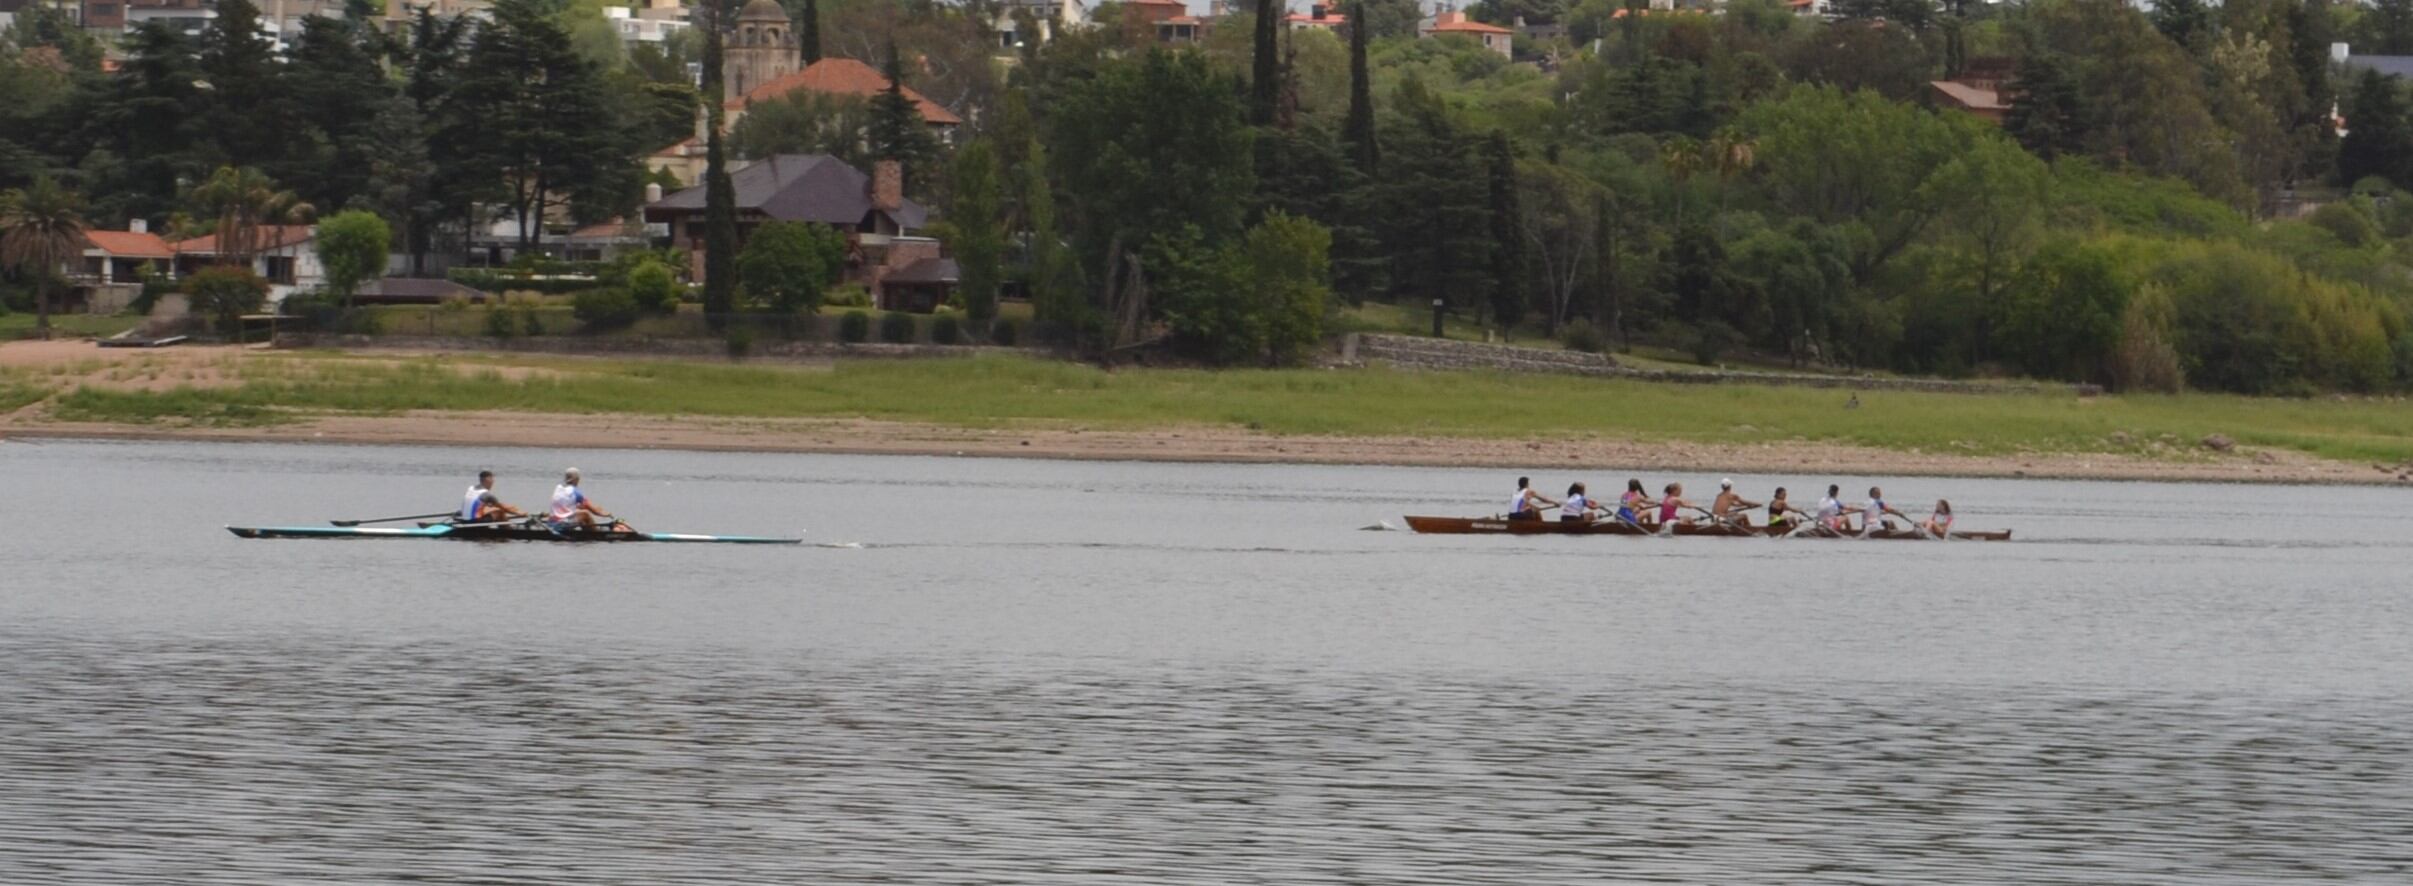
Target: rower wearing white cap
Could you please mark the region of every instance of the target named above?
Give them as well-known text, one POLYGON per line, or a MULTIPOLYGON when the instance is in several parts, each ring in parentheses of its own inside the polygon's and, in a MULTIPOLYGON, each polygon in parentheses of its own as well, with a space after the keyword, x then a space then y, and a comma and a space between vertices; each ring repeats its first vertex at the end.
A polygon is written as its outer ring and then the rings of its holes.
POLYGON ((1750 526, 1748 509, 1760 507, 1762 503, 1745 500, 1733 490, 1733 481, 1723 478, 1720 482, 1721 492, 1714 498, 1711 510, 1712 515, 1718 522, 1741 526, 1750 526))
POLYGON ((562 483, 556 487, 551 498, 548 522, 557 530, 576 527, 588 530, 596 529, 596 517, 614 521, 611 525, 615 531, 629 531, 629 527, 620 523, 586 496, 579 486, 581 479, 581 472, 574 467, 565 471, 562 483))

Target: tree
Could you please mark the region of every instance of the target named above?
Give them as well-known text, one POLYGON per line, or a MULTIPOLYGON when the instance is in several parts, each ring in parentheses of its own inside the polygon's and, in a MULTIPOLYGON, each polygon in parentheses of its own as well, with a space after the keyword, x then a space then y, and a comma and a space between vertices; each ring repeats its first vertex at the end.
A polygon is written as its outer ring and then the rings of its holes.
POLYGON ((283 169, 293 123, 280 88, 281 63, 252 0, 219 0, 215 12, 198 36, 198 64, 206 100, 201 103, 194 131, 207 137, 213 161, 283 169))
POLYGON ((2036 253, 1995 310, 2001 314, 1993 336, 2001 350, 2030 375, 2080 381, 2105 381, 2122 334, 2123 317, 2132 285, 2120 270, 2118 260, 2105 250, 2059 240, 2036 253))
POLYGON ((183 287, 193 310, 214 319, 216 328, 222 333, 231 334, 239 330, 242 315, 258 311, 264 305, 270 284, 246 267, 227 265, 214 265, 200 270, 184 279, 183 287))
POLYGON ((29 188, 0 194, 0 263, 17 269, 36 287, 36 327, 39 337, 47 341, 51 337, 50 312, 52 289, 65 265, 82 254, 86 227, 80 211, 80 197, 47 178, 40 178, 29 188))
POLYGON ((722 15, 726 5, 714 1, 703 4, 702 28, 714 38, 705 40, 702 92, 706 116, 706 210, 702 304, 708 325, 715 330, 722 328, 734 307, 738 275, 735 263, 738 251, 734 187, 727 168, 722 122, 725 90, 722 74, 722 15))
POLYGON ((1349 102, 1342 138, 1349 144, 1352 160, 1359 171, 1368 176, 1376 175, 1381 161, 1375 126, 1375 111, 1371 91, 1371 79, 1368 63, 1368 45, 1372 28, 1366 20, 1367 0, 1358 0, 1351 6, 1349 30, 1350 78, 1349 102))
POLYGON ((2413 53, 2413 0, 2373 0, 2362 17, 2363 39, 2356 41, 2360 45, 2369 45, 2372 54, 2387 55, 2400 55, 2413 53))
POLYGON ((2212 12, 2202 0, 2158 0, 2153 5, 2150 17, 2155 28, 2171 41, 2183 47, 2196 47, 2199 40, 2208 39, 2213 26, 2212 12))
POLYGON ((1415 37, 1417 28, 1424 15, 1417 0, 1363 0, 1351 15, 1352 28, 1363 23, 1370 39, 1403 39, 1415 37))
POLYGON ((389 101, 399 94, 371 52, 374 33, 357 20, 313 16, 304 18, 301 36, 292 46, 276 89, 282 102, 292 108, 296 129, 286 165, 269 171, 314 205, 332 208, 350 206, 354 201, 371 199, 378 159, 390 156, 397 147, 407 151, 423 140, 423 133, 378 128, 389 101))
POLYGON ((305 223, 315 215, 315 208, 253 167, 220 167, 209 179, 191 190, 187 200, 197 213, 214 220, 220 259, 228 263, 247 264, 265 248, 260 231, 265 227, 305 223))
POLYGON ((1527 307, 1526 291, 1524 217, 1519 207, 1516 164, 1513 146, 1504 131, 1495 131, 1487 142, 1485 153, 1490 210, 1490 230, 1498 241, 1492 253, 1491 272, 1494 282, 1491 300, 1491 313, 1494 321, 1503 329, 1511 328, 1522 321, 1527 307))
POLYGON ((920 193, 920 187, 933 172, 938 155, 938 145, 916 103, 904 94, 904 68, 895 45, 890 43, 885 72, 887 87, 870 101, 867 137, 871 153, 877 159, 900 163, 905 188, 908 193, 920 193))
POLYGON ((952 162, 952 178, 948 192, 951 202, 946 217, 948 241, 960 269, 958 289, 975 339, 985 338, 995 316, 1003 270, 1005 227, 1002 186, 995 150, 986 141, 976 141, 959 148, 952 162))
POLYGON ((2010 89, 2013 96, 2004 121, 2004 130, 2028 150, 2049 161, 2064 155, 2082 152, 2084 144, 2084 110, 2081 96, 2067 68, 2067 62, 2059 53, 2044 50, 2031 53, 2020 61, 2010 89))
POLYGON ((795 25, 802 61, 806 66, 815 63, 822 59, 822 46, 819 5, 818 0, 801 0, 795 14, 795 25))
POLYGON ((823 294, 843 274, 846 251, 845 238, 833 228, 815 222, 765 222, 754 229, 736 263, 749 298, 780 315, 817 312, 823 294))
POLYGON ((1101 287, 1093 303, 1112 321, 1110 344, 1135 342, 1153 312, 1147 295, 1151 280, 1181 264, 1197 264, 1243 231, 1248 197, 1254 192, 1253 133, 1244 123, 1240 84, 1194 53, 1153 49, 1138 58, 1107 62, 1091 79, 1067 85, 1052 101, 1050 144, 1057 180, 1065 184, 1067 225, 1085 268, 1098 268, 1101 287))
POLYGON ((1961 155, 1986 125, 1966 115, 1939 116, 1865 92, 1846 94, 1831 88, 1797 87, 1780 99, 1756 105, 1739 117, 1737 128, 1757 142, 1756 164, 1769 195, 1800 212, 1831 225, 1864 227, 1867 232, 1866 245, 1854 259, 1855 276, 1864 281, 1923 234, 1944 208, 1924 187, 1950 160, 1961 155))
POLYGON ((601 81, 593 64, 574 49, 569 35, 541 0, 499 0, 492 7, 492 18, 480 28, 451 94, 452 118, 443 138, 458 140, 463 152, 463 173, 481 181, 501 183, 498 195, 516 219, 521 250, 534 251, 550 206, 558 195, 581 191, 619 172, 614 166, 634 163, 624 150, 616 119, 604 101, 601 81))
POLYGON ((1178 345, 1213 362, 1228 364, 1257 363, 1278 365, 1295 362, 1320 340, 1322 318, 1329 295, 1329 233, 1311 221, 1275 212, 1236 240, 1211 253, 1182 253, 1187 261, 1165 274, 1169 291, 1164 313, 1178 345))
POLYGON ((2395 79, 2366 68, 2356 79, 2346 112, 2348 130, 2338 147, 2337 168, 2340 179, 2348 184, 2367 176, 2378 176, 2401 186, 2413 185, 2413 119, 2408 119, 2408 107, 2403 90, 2395 79))
POLYGON ((1419 308, 1430 299, 1439 299, 1452 309, 1472 309, 1489 303, 1495 285, 1493 255, 1500 238, 1494 230, 1488 178, 1469 173, 1482 167, 1475 140, 1452 117, 1444 102, 1412 76, 1395 92, 1394 114, 1386 120, 1384 168, 1369 190, 1370 217, 1389 269, 1393 295, 1410 297, 1419 308))
POLYGON ((329 288, 348 308, 361 283, 380 277, 386 268, 392 236, 391 229, 385 221, 374 213, 352 209, 332 216, 320 222, 316 235, 316 246, 329 288))
POLYGON ((1275 123, 1281 92, 1281 64, 1278 41, 1287 7, 1281 0, 1256 0, 1253 24, 1252 62, 1250 88, 1249 123, 1260 126, 1271 126, 1275 123))
POLYGON ((862 135, 868 127, 869 105, 859 97, 802 90, 798 90, 766 102, 752 103, 727 138, 736 156, 748 159, 759 159, 781 154, 829 154, 858 169, 874 159, 864 146, 862 135))

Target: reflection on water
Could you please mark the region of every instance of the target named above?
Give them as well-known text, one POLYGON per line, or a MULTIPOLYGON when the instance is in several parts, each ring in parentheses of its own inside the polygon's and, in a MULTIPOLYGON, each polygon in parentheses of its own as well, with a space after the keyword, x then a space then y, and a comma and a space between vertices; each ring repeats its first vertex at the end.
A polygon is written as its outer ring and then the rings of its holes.
POLYGON ((524 487, 570 455, 344 448, 0 444, 0 483, 12 521, 0 552, 0 884, 363 882, 526 883, 1855 883, 1888 882, 2233 883, 2413 880, 2413 701, 2401 548, 2388 532, 2393 492, 2325 489, 2319 516, 2273 526, 2226 487, 1942 481, 1887 483, 1948 491, 1970 523, 2004 521, 2036 540, 2004 545, 1617 539, 1441 538, 1355 531, 1378 519, 1491 499, 1489 472, 580 452, 600 498, 663 529, 744 532, 804 526, 857 550, 235 541, 217 525, 410 512, 464 465, 493 466, 524 487))
POLYGON ((2035 881, 2171 883, 2408 875, 2408 705, 2078 693, 2012 694, 1933 687, 1649 683, 1575 688, 1362 675, 1043 671, 749 659, 286 642, 123 649, 18 638, 15 711, 0 728, 0 864, 14 882, 236 882, 339 874, 342 880, 791 882, 886 879, 901 882, 1694 882, 2035 881))

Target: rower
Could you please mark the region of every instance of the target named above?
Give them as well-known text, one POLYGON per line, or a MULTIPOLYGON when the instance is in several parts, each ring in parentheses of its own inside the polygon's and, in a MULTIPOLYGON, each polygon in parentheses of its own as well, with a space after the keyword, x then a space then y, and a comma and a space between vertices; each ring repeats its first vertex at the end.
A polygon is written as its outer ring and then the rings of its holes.
POLYGON ((1530 477, 1519 477, 1517 483, 1517 492, 1512 496, 1507 519, 1517 521, 1540 521, 1540 509, 1546 507, 1555 507, 1562 503, 1551 500, 1530 488, 1530 477))
POLYGON ((476 484, 468 489, 462 507, 453 519, 457 523, 497 522, 527 517, 525 513, 500 501, 493 492, 494 476, 491 471, 481 470, 478 475, 476 484))
POLYGON ((1839 484, 1831 484, 1825 494, 1817 503, 1815 517, 1817 525, 1829 531, 1840 532, 1845 530, 1846 526, 1842 505, 1839 499, 1840 491, 1839 484))
POLYGON ((1577 481, 1569 487, 1566 498, 1560 505, 1561 514, 1560 521, 1566 523, 1591 522, 1594 512, 1606 512, 1606 507, 1588 497, 1585 484, 1577 481))
POLYGON ((1720 482, 1721 492, 1714 498, 1710 513, 1717 522, 1746 527, 1750 525, 1747 511, 1751 508, 1760 507, 1762 503, 1748 501, 1733 491, 1733 481, 1724 478, 1720 482))
POLYGON ((1627 489, 1620 498, 1615 517, 1621 522, 1640 527, 1643 515, 1656 504, 1647 497, 1642 482, 1637 478, 1629 479, 1627 489))
POLYGON ((556 531, 573 527, 589 530, 597 528, 595 518, 600 517, 614 521, 610 524, 613 531, 634 531, 590 500, 579 487, 581 472, 575 468, 570 468, 565 473, 562 483, 553 492, 548 522, 556 531))
POLYGON ((1768 513, 1768 525, 1779 529, 1793 524, 1796 518, 1809 516, 1803 512, 1789 505, 1787 488, 1777 487, 1772 498, 1766 505, 1768 513))
POLYGON ((1884 503, 1881 488, 1872 486, 1868 493, 1869 499, 1861 506, 1862 518, 1860 531, 1864 534, 1879 528, 1890 530, 1891 526, 1886 521, 1886 516, 1899 517, 1908 523, 1908 517, 1884 503))
POLYGON ((1921 524, 1921 529, 1931 536, 1941 538, 1948 535, 1954 518, 1951 506, 1948 500, 1939 499, 1931 516, 1921 524))
POLYGON ((1683 487, 1681 483, 1669 483, 1664 489, 1663 495, 1659 501, 1658 525, 1665 526, 1676 523, 1689 524, 1693 522, 1692 517, 1678 517, 1679 509, 1686 508, 1699 511, 1698 506, 1694 505, 1682 498, 1683 487))

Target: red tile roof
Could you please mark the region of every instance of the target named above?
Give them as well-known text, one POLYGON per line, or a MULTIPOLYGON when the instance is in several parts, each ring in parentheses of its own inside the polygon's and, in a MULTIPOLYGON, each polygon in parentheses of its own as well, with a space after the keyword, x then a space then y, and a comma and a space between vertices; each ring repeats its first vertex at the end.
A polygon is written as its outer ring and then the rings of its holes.
MULTIPOLYGON (((858 60, 832 57, 823 59, 801 70, 762 84, 740 97, 724 103, 726 108, 736 110, 755 103, 771 100, 800 89, 829 94, 857 96, 867 99, 888 89, 889 81, 881 72, 858 60)), ((935 125, 953 126, 962 124, 962 118, 909 87, 902 89, 904 96, 916 104, 926 122, 935 125)))
POLYGON ((87 230, 84 236, 90 248, 99 249, 113 257, 124 258, 165 259, 172 258, 173 251, 164 239, 152 233, 105 230, 87 230))
MULTIPOLYGON (((307 225, 265 225, 259 227, 257 247, 264 250, 271 250, 308 242, 314 237, 315 227, 307 225)), ((176 242, 173 246, 174 252, 194 254, 215 254, 220 251, 217 236, 213 234, 176 242)))
POLYGON ((1305 14, 1293 13, 1286 17, 1287 22, 1297 24, 1320 25, 1331 25, 1336 26, 1345 24, 1347 20, 1346 16, 1327 12, 1324 16, 1320 18, 1305 14))
MULTIPOLYGON (((1432 33, 1487 33, 1508 34, 1512 32, 1507 28, 1469 20, 1439 22, 1428 29, 1432 33)), ((1623 13, 1622 8, 1616 13, 1623 13)))

